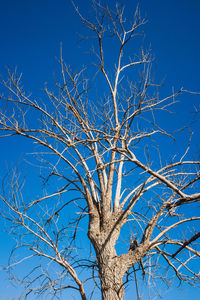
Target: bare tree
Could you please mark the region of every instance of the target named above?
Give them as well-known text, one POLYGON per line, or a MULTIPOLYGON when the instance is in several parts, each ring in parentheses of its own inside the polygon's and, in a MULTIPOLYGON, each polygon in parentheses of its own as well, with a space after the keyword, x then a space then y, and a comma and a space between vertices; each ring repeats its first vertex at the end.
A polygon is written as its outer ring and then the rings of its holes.
POLYGON ((187 209, 200 200, 199 185, 200 175, 199 171, 200 161, 190 154, 191 137, 187 145, 183 145, 183 152, 172 158, 169 146, 162 160, 163 146, 157 147, 162 137, 170 146, 174 139, 174 135, 161 127, 157 121, 159 114, 167 113, 170 106, 176 105, 176 99, 185 91, 181 89, 162 98, 159 93, 161 86, 154 81, 151 75, 152 61, 150 52, 138 47, 138 53, 132 55, 133 42, 141 32, 141 27, 145 22, 137 9, 130 25, 124 16, 124 9, 117 5, 115 9, 109 9, 94 2, 94 14, 91 19, 85 18, 74 4, 76 11, 89 32, 87 38, 92 38, 93 46, 91 50, 95 58, 95 76, 87 69, 74 74, 63 60, 62 51, 59 62, 61 75, 53 92, 45 86, 46 96, 42 101, 26 94, 21 83, 21 76, 8 70, 9 79, 2 82, 8 92, 1 95, 0 129, 2 137, 19 136, 32 141, 35 146, 32 161, 41 168, 41 179, 44 189, 41 195, 31 200, 27 199, 27 193, 23 194, 24 181, 17 170, 5 177, 2 185, 1 202, 5 205, 2 214, 11 224, 11 232, 16 236, 17 244, 11 255, 9 269, 14 278, 24 285, 26 296, 32 293, 61 298, 61 294, 72 289, 78 292, 81 299, 89 299, 88 290, 97 298, 100 292, 103 300, 123 299, 126 287, 134 280, 139 300, 140 296, 139 286, 142 279, 149 286, 161 280, 168 283, 174 275, 181 282, 185 282, 195 285, 199 280, 199 273, 194 262, 198 261, 200 256, 198 240, 200 236, 198 229, 200 218, 187 209), (17 278, 12 270, 25 261, 27 267, 31 258, 30 269, 24 278, 17 278))

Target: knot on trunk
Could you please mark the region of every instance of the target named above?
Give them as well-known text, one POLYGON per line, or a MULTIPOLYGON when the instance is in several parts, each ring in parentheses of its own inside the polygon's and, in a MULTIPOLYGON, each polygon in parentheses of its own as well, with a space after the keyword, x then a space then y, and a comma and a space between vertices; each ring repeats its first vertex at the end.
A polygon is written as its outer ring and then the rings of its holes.
POLYGON ((132 237, 132 238, 129 249, 133 251, 138 247, 138 245, 137 241, 135 237, 132 237))

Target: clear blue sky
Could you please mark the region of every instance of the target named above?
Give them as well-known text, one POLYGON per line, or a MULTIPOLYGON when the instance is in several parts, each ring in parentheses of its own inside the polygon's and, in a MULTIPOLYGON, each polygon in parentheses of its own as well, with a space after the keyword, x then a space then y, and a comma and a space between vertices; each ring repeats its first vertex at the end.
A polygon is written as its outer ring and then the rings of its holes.
MULTIPOLYGON (((0 74, 6 77, 6 69, 8 65, 13 68, 17 65, 18 71, 23 72, 23 82, 26 89, 40 96, 45 81, 51 84, 56 65, 55 57, 59 57, 60 41, 63 45, 63 55, 66 62, 76 69, 87 64, 88 58, 84 53, 87 44, 80 43, 78 33, 83 29, 78 17, 75 13, 69 0, 0 0, 0 74)), ((189 90, 199 91, 200 49, 200 0, 170 0, 164 1, 160 0, 140 0, 141 13, 149 20, 144 28, 146 35, 146 41, 151 44, 152 52, 155 58, 157 73, 160 79, 166 77, 166 86, 175 86, 177 89, 182 86, 189 90)), ((8 140, 0 139, 0 173, 1 179, 6 171, 6 165, 17 162, 22 152, 29 151, 29 145, 20 147, 16 143, 14 148, 8 140)), ((199 292, 195 289, 186 287, 179 292, 173 290, 162 299, 198 299, 199 292)), ((12 243, 7 234, 0 229, 0 265, 6 265, 8 257, 8 252, 12 243)), ((11 294, 15 296, 16 290, 10 287, 5 275, 0 269, 0 300, 11 299, 11 294)), ((187 111, 189 101, 193 101, 197 107, 200 101, 198 97, 194 97, 189 100, 185 98, 180 108, 183 119, 187 111)), ((90 4, 89 0, 75 1, 83 12, 87 14, 90 4)), ((129 13, 135 9, 137 1, 131 0, 124 0, 124 4, 128 9, 129 13)), ((109 0, 110 5, 116 1, 109 0)))

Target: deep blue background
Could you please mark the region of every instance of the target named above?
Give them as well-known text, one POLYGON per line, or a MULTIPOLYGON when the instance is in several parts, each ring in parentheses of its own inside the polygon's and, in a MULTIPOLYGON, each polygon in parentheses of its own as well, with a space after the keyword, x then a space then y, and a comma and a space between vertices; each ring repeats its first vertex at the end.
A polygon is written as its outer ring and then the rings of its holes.
MULTIPOLYGON (((57 68, 55 57, 59 57, 61 41, 63 46, 63 54, 65 61, 77 70, 87 64, 89 57, 84 53, 88 42, 80 42, 79 34, 83 29, 78 17, 75 13, 69 0, 17 0, 0 1, 0 73, 4 78, 6 74, 7 65, 14 69, 17 65, 18 72, 23 72, 23 82, 26 90, 37 96, 41 96, 43 87, 46 82, 51 85, 53 81, 53 74, 57 68)), ((142 0, 140 4, 142 16, 146 16, 148 22, 144 27, 146 35, 146 44, 151 44, 152 52, 154 57, 158 79, 166 78, 165 83, 166 91, 170 91, 172 86, 178 89, 183 86, 188 90, 199 91, 200 49, 200 0, 170 0, 166 1, 152 0, 142 0)), ((30 144, 13 145, 9 140, 0 139, 0 173, 1 179, 6 171, 6 167, 18 162, 21 154, 31 150, 30 144)), ((177 122, 182 122, 189 111, 195 107, 199 107, 199 97, 193 96, 186 96, 178 107, 179 111, 177 122)), ((163 299, 198 299, 199 291, 190 287, 183 287, 181 291, 177 291, 172 288, 163 299)), ((9 250, 13 240, 1 229, 0 234, 0 264, 6 266, 9 250)), ((1 292, 0 299, 9 299, 16 294, 16 290, 10 286, 3 271, 0 270, 0 288, 1 292)), ((76 0, 83 14, 87 14, 90 7, 90 0, 76 0)), ((137 1, 125 0, 124 4, 128 9, 129 16, 135 9, 137 1)), ((194 135, 194 141, 198 145, 198 138, 194 135)), ((116 1, 110 0, 109 5, 114 5, 116 1)))

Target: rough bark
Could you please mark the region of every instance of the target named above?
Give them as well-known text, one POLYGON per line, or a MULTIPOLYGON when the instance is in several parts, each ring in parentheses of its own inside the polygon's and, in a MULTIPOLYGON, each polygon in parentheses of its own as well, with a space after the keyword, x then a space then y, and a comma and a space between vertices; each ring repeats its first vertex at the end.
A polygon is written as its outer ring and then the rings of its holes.
POLYGON ((99 261, 99 271, 101 283, 102 297, 103 300, 119 300, 123 299, 124 294, 123 279, 124 274, 123 273, 121 269, 120 271, 120 266, 117 262, 114 257, 110 257, 109 255, 109 251, 105 251, 108 253, 104 253, 103 258, 105 259, 100 258, 99 261))
POLYGON ((122 261, 116 252, 115 247, 116 242, 119 236, 120 231, 117 227, 113 229, 113 222, 112 218, 103 224, 100 223, 100 221, 97 216, 91 218, 90 226, 88 235, 94 247, 96 254, 98 263, 99 275, 101 283, 101 287, 102 297, 103 300, 119 300, 123 299, 124 294, 123 279, 126 271, 122 266, 122 261))

